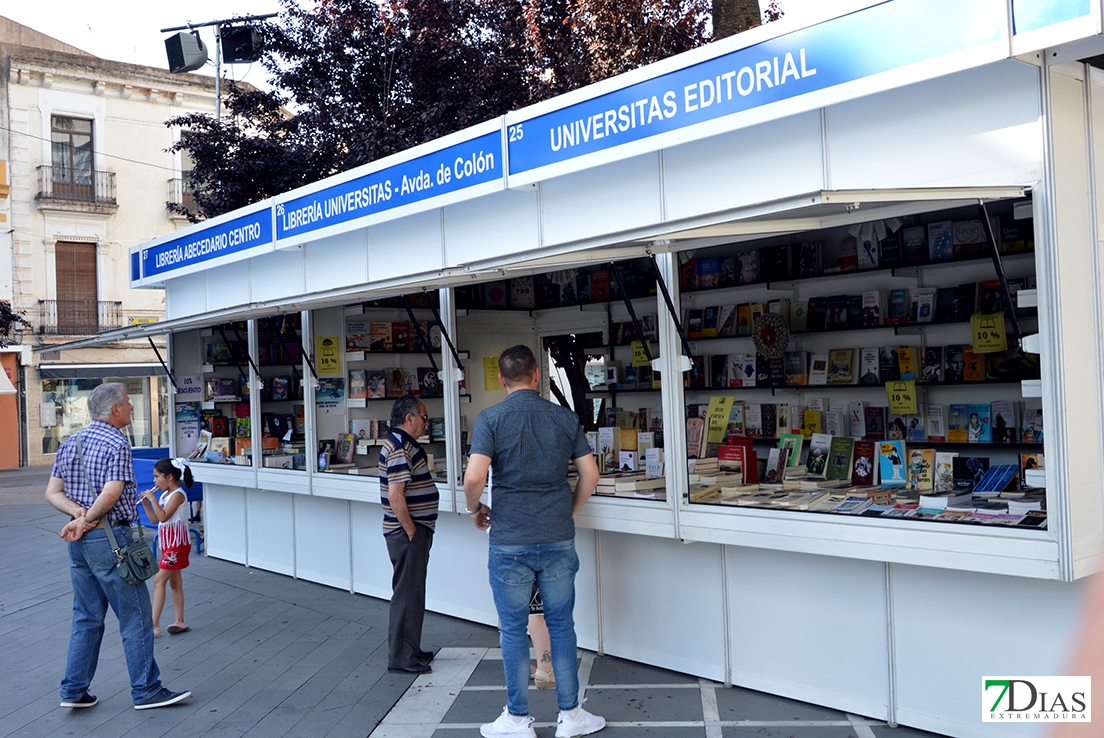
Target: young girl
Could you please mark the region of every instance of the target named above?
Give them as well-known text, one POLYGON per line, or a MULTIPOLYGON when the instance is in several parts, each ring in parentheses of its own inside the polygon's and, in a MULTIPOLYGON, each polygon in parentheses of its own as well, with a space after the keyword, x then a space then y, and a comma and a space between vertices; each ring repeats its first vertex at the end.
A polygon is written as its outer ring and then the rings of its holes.
POLYGON ((185 488, 190 489, 193 484, 193 477, 187 462, 181 458, 174 459, 162 458, 154 467, 154 488, 141 493, 140 498, 150 520, 158 520, 158 544, 161 551, 159 570, 154 579, 154 594, 152 602, 153 631, 155 636, 161 636, 159 621, 165 598, 166 581, 172 589, 172 597, 176 620, 167 629, 170 636, 189 630, 183 618, 184 604, 181 571, 188 566, 188 559, 191 548, 187 525, 188 517, 187 497, 181 486, 182 481, 185 488), (163 493, 158 498, 156 491, 163 493))

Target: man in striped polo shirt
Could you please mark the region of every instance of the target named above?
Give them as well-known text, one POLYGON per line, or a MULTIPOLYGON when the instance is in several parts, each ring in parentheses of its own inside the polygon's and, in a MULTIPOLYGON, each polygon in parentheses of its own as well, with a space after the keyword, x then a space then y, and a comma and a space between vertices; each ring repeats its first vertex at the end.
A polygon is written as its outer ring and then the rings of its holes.
POLYGON ((389 672, 419 674, 431 672, 430 662, 435 653, 421 648, 421 637, 425 608, 425 589, 428 563, 438 509, 439 495, 430 473, 426 454, 417 441, 425 432, 429 424, 426 408, 415 396, 403 396, 393 406, 390 419, 391 433, 382 445, 379 460, 380 493, 383 511, 383 531, 394 572, 392 582, 393 590, 389 618, 389 672))

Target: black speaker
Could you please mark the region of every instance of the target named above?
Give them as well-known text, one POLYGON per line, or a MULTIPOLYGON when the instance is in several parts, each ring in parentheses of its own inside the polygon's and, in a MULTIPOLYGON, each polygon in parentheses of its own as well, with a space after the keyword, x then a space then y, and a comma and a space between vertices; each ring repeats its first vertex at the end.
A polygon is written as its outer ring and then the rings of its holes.
POLYGON ((201 39, 192 33, 181 32, 165 39, 165 43, 170 73, 190 72, 202 67, 208 57, 207 50, 201 39))
POLYGON ((251 63, 260 59, 261 53, 261 42, 260 35, 252 26, 220 26, 220 33, 223 63, 251 63))

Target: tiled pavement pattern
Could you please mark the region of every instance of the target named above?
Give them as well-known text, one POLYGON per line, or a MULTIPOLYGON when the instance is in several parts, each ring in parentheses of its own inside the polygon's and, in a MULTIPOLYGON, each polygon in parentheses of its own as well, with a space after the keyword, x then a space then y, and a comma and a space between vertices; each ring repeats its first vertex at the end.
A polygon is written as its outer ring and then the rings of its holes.
MULTIPOLYGON (((387 602, 198 555, 183 577, 190 633, 156 640, 156 653, 166 686, 194 691, 191 700, 160 710, 134 711, 115 618, 110 613, 93 691, 101 701, 95 708, 76 711, 59 708, 58 688, 63 669, 71 614, 71 595, 65 546, 56 535, 65 520, 41 498, 50 469, 0 470, 0 736, 88 736, 110 738, 280 737, 345 738, 477 738, 479 725, 500 715, 505 699, 496 629, 434 614, 427 615, 424 644, 442 648, 433 674, 415 678, 386 674, 387 602)), ((934 734, 898 728, 831 710, 612 658, 582 652, 580 674, 589 710, 608 719, 605 738, 924 738, 934 734)), ((539 738, 553 737, 556 709, 554 690, 532 690, 530 703, 539 738)))

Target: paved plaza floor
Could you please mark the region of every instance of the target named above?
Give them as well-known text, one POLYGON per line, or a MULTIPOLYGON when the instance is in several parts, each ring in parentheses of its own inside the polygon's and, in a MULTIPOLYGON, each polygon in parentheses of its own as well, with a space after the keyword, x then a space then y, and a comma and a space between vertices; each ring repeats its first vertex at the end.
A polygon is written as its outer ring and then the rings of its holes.
MULTIPOLYGON (((194 692, 192 697, 179 705, 148 711, 134 711, 116 619, 109 614, 98 670, 91 689, 101 702, 89 710, 63 710, 58 703, 72 610, 65 544, 56 536, 66 519, 44 502, 42 494, 50 469, 0 470, 0 732, 4 736, 101 736, 105 738, 288 737, 320 738, 478 738, 479 725, 500 715, 506 698, 496 629, 436 614, 427 614, 423 645, 440 649, 432 674, 416 677, 386 673, 387 602, 195 554, 183 577, 189 632, 156 639, 156 655, 166 687, 194 692)), ((580 673, 587 709, 608 719, 605 738, 931 738, 934 734, 903 728, 833 710, 618 659, 580 651, 580 673)), ((554 690, 531 689, 530 703, 538 738, 554 738, 556 710, 554 690)), ((162 627, 173 619, 167 602, 162 627)))

